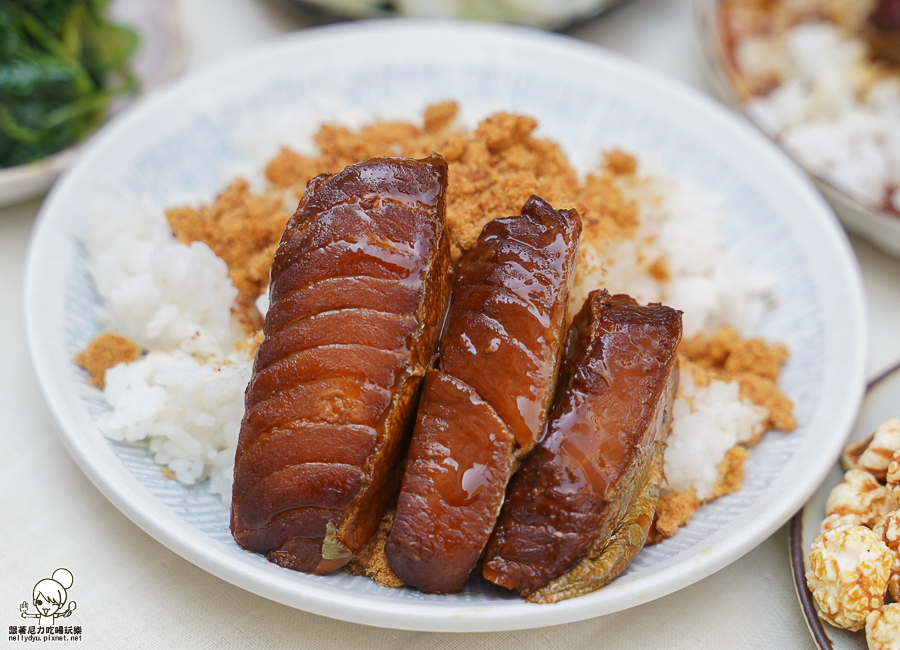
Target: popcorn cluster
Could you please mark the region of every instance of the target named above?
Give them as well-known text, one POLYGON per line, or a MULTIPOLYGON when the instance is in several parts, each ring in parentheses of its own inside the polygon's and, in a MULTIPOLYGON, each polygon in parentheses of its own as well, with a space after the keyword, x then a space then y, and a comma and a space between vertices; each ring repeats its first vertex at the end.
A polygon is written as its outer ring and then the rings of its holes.
POLYGON ((868 647, 872 650, 893 650, 900 647, 900 604, 892 603, 874 612, 867 617, 866 624, 866 635, 868 647))
POLYGON ((900 648, 900 500, 900 419, 891 419, 881 424, 868 442, 849 446, 844 456, 845 462, 851 462, 841 483, 832 490, 826 501, 826 515, 809 555, 809 568, 806 574, 807 583, 819 609, 819 617, 834 626, 854 631, 865 629, 869 649, 900 648), (884 604, 888 593, 896 603, 884 604))
POLYGON ((863 628, 870 613, 882 608, 893 560, 890 550, 874 531, 862 526, 843 526, 819 535, 813 545, 809 557, 810 568, 807 572, 807 583, 820 609, 820 617, 835 626, 855 631, 863 628))

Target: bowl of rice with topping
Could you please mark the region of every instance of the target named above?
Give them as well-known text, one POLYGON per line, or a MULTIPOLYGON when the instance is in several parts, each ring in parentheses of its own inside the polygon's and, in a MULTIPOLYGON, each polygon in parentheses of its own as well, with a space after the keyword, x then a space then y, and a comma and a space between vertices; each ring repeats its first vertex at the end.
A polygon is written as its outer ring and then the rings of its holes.
POLYGON ((29 344, 39 383, 69 450, 98 488, 131 519, 167 547, 219 577, 273 600, 322 615, 372 625, 432 631, 521 629, 580 620, 635 606, 689 585, 741 556, 781 526, 812 493, 839 453, 864 389, 865 323, 860 276, 842 230, 812 184, 767 140, 707 99, 592 46, 561 37, 508 26, 419 21, 331 26, 293 36, 198 74, 149 98, 101 132, 45 203, 29 250, 26 289, 29 344), (641 303, 660 302, 683 311, 684 339, 679 349, 681 375, 665 457, 665 482, 650 541, 619 578, 594 594, 537 607, 476 577, 457 595, 427 595, 398 583, 384 566, 377 540, 345 570, 325 576, 304 575, 273 565, 235 545, 228 527, 233 465, 246 388, 266 309, 269 269, 279 238, 310 177, 379 155, 423 157, 435 151, 449 162, 447 221, 454 258, 471 246, 486 221, 517 213, 531 193, 580 214, 584 223, 569 312, 595 287, 630 295, 641 303), (315 56, 328 66, 297 66, 315 56))
POLYGON ((804 0, 800 2, 752 0, 696 0, 695 6, 714 91, 771 137, 812 176, 847 228, 894 255, 900 254, 900 4, 895 0, 804 0))

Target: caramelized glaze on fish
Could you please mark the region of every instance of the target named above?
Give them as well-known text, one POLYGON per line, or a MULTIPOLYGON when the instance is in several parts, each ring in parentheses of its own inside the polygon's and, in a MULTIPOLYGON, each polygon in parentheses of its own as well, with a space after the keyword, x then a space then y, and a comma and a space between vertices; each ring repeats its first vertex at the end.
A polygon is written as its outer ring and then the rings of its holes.
MULTIPOLYGON (((676 348, 681 336, 681 312, 659 305, 640 306, 628 296, 610 296, 604 291, 594 291, 576 317, 569 331, 553 410, 549 419, 547 436, 524 462, 513 478, 498 521, 485 550, 483 574, 490 581, 530 597, 556 579, 562 581, 532 600, 548 601, 585 593, 586 583, 596 588, 600 581, 592 582, 595 565, 579 567, 581 562, 598 560, 639 497, 655 506, 654 489, 658 488, 658 465, 669 424, 676 379, 676 348), (565 577, 575 568, 576 579, 565 577)), ((633 512, 637 528, 625 529, 626 559, 612 562, 617 574, 644 543, 652 514, 641 520, 639 512, 633 512)), ((616 576, 607 570, 607 581, 616 576)))
POLYGON ((230 530, 241 547, 266 554, 272 562, 303 572, 327 573, 347 563, 376 530, 384 510, 398 489, 409 431, 423 373, 435 351, 449 296, 450 258, 445 223, 446 162, 434 155, 423 160, 376 158, 312 180, 282 238, 271 269, 270 306, 246 399, 236 458, 230 530))
POLYGON ((458 592, 476 564, 496 520, 507 482, 519 458, 533 448, 542 434, 553 395, 562 346, 568 298, 581 224, 576 212, 556 209, 534 196, 524 206, 520 216, 497 219, 486 225, 475 247, 462 258, 457 266, 446 326, 442 337, 439 369, 430 369, 426 377, 394 521, 384 552, 393 572, 408 584, 430 593, 458 592))

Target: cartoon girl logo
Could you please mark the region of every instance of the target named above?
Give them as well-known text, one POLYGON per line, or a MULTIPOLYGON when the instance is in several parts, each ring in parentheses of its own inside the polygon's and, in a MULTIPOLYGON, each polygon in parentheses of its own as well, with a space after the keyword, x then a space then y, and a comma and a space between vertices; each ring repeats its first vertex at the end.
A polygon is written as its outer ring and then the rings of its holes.
POLYGON ((40 618, 39 625, 43 627, 54 625, 56 618, 68 617, 76 610, 76 602, 70 601, 67 608, 63 608, 68 598, 67 589, 71 587, 74 580, 71 572, 64 568, 59 568, 52 574, 51 578, 40 580, 33 588, 33 603, 37 609, 37 613, 28 613, 28 602, 23 602, 20 608, 22 618, 40 618))

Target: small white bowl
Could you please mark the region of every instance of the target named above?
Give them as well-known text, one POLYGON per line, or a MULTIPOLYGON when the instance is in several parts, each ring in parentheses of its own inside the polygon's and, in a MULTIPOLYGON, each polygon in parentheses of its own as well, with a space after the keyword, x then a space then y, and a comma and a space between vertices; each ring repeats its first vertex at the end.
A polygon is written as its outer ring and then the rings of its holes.
MULTIPOLYGON (((175 0, 114 0, 110 7, 111 18, 135 29, 140 33, 140 43, 132 61, 133 70, 141 85, 140 94, 144 94, 174 76, 183 69, 186 59, 186 50, 181 33, 176 21, 175 0)), ((29 200, 46 192, 60 174, 77 156, 83 143, 78 143, 43 159, 27 164, 0 169, 0 208, 29 200)), ((134 98, 114 103, 110 108, 110 117, 132 102, 134 98)))
MULTIPOLYGON (((828 201, 847 230, 864 238, 893 256, 900 257, 900 217, 883 210, 877 210, 862 204, 823 178, 809 171, 805 170, 828 201)), ((694 8, 697 27, 705 54, 705 71, 709 88, 719 98, 733 108, 775 142, 780 144, 749 116, 730 82, 738 73, 730 67, 717 27, 717 9, 721 0, 694 0, 694 8)), ((782 148, 792 158, 791 154, 782 148)))
POLYGON ((412 0, 389 2, 377 0, 358 0, 351 2, 344 0, 287 0, 292 4, 327 20, 396 17, 429 18, 454 18, 497 21, 555 30, 565 29, 594 18, 628 0, 551 0, 520 2, 510 2, 506 0, 480 0, 476 2, 459 2, 455 0, 412 0))

